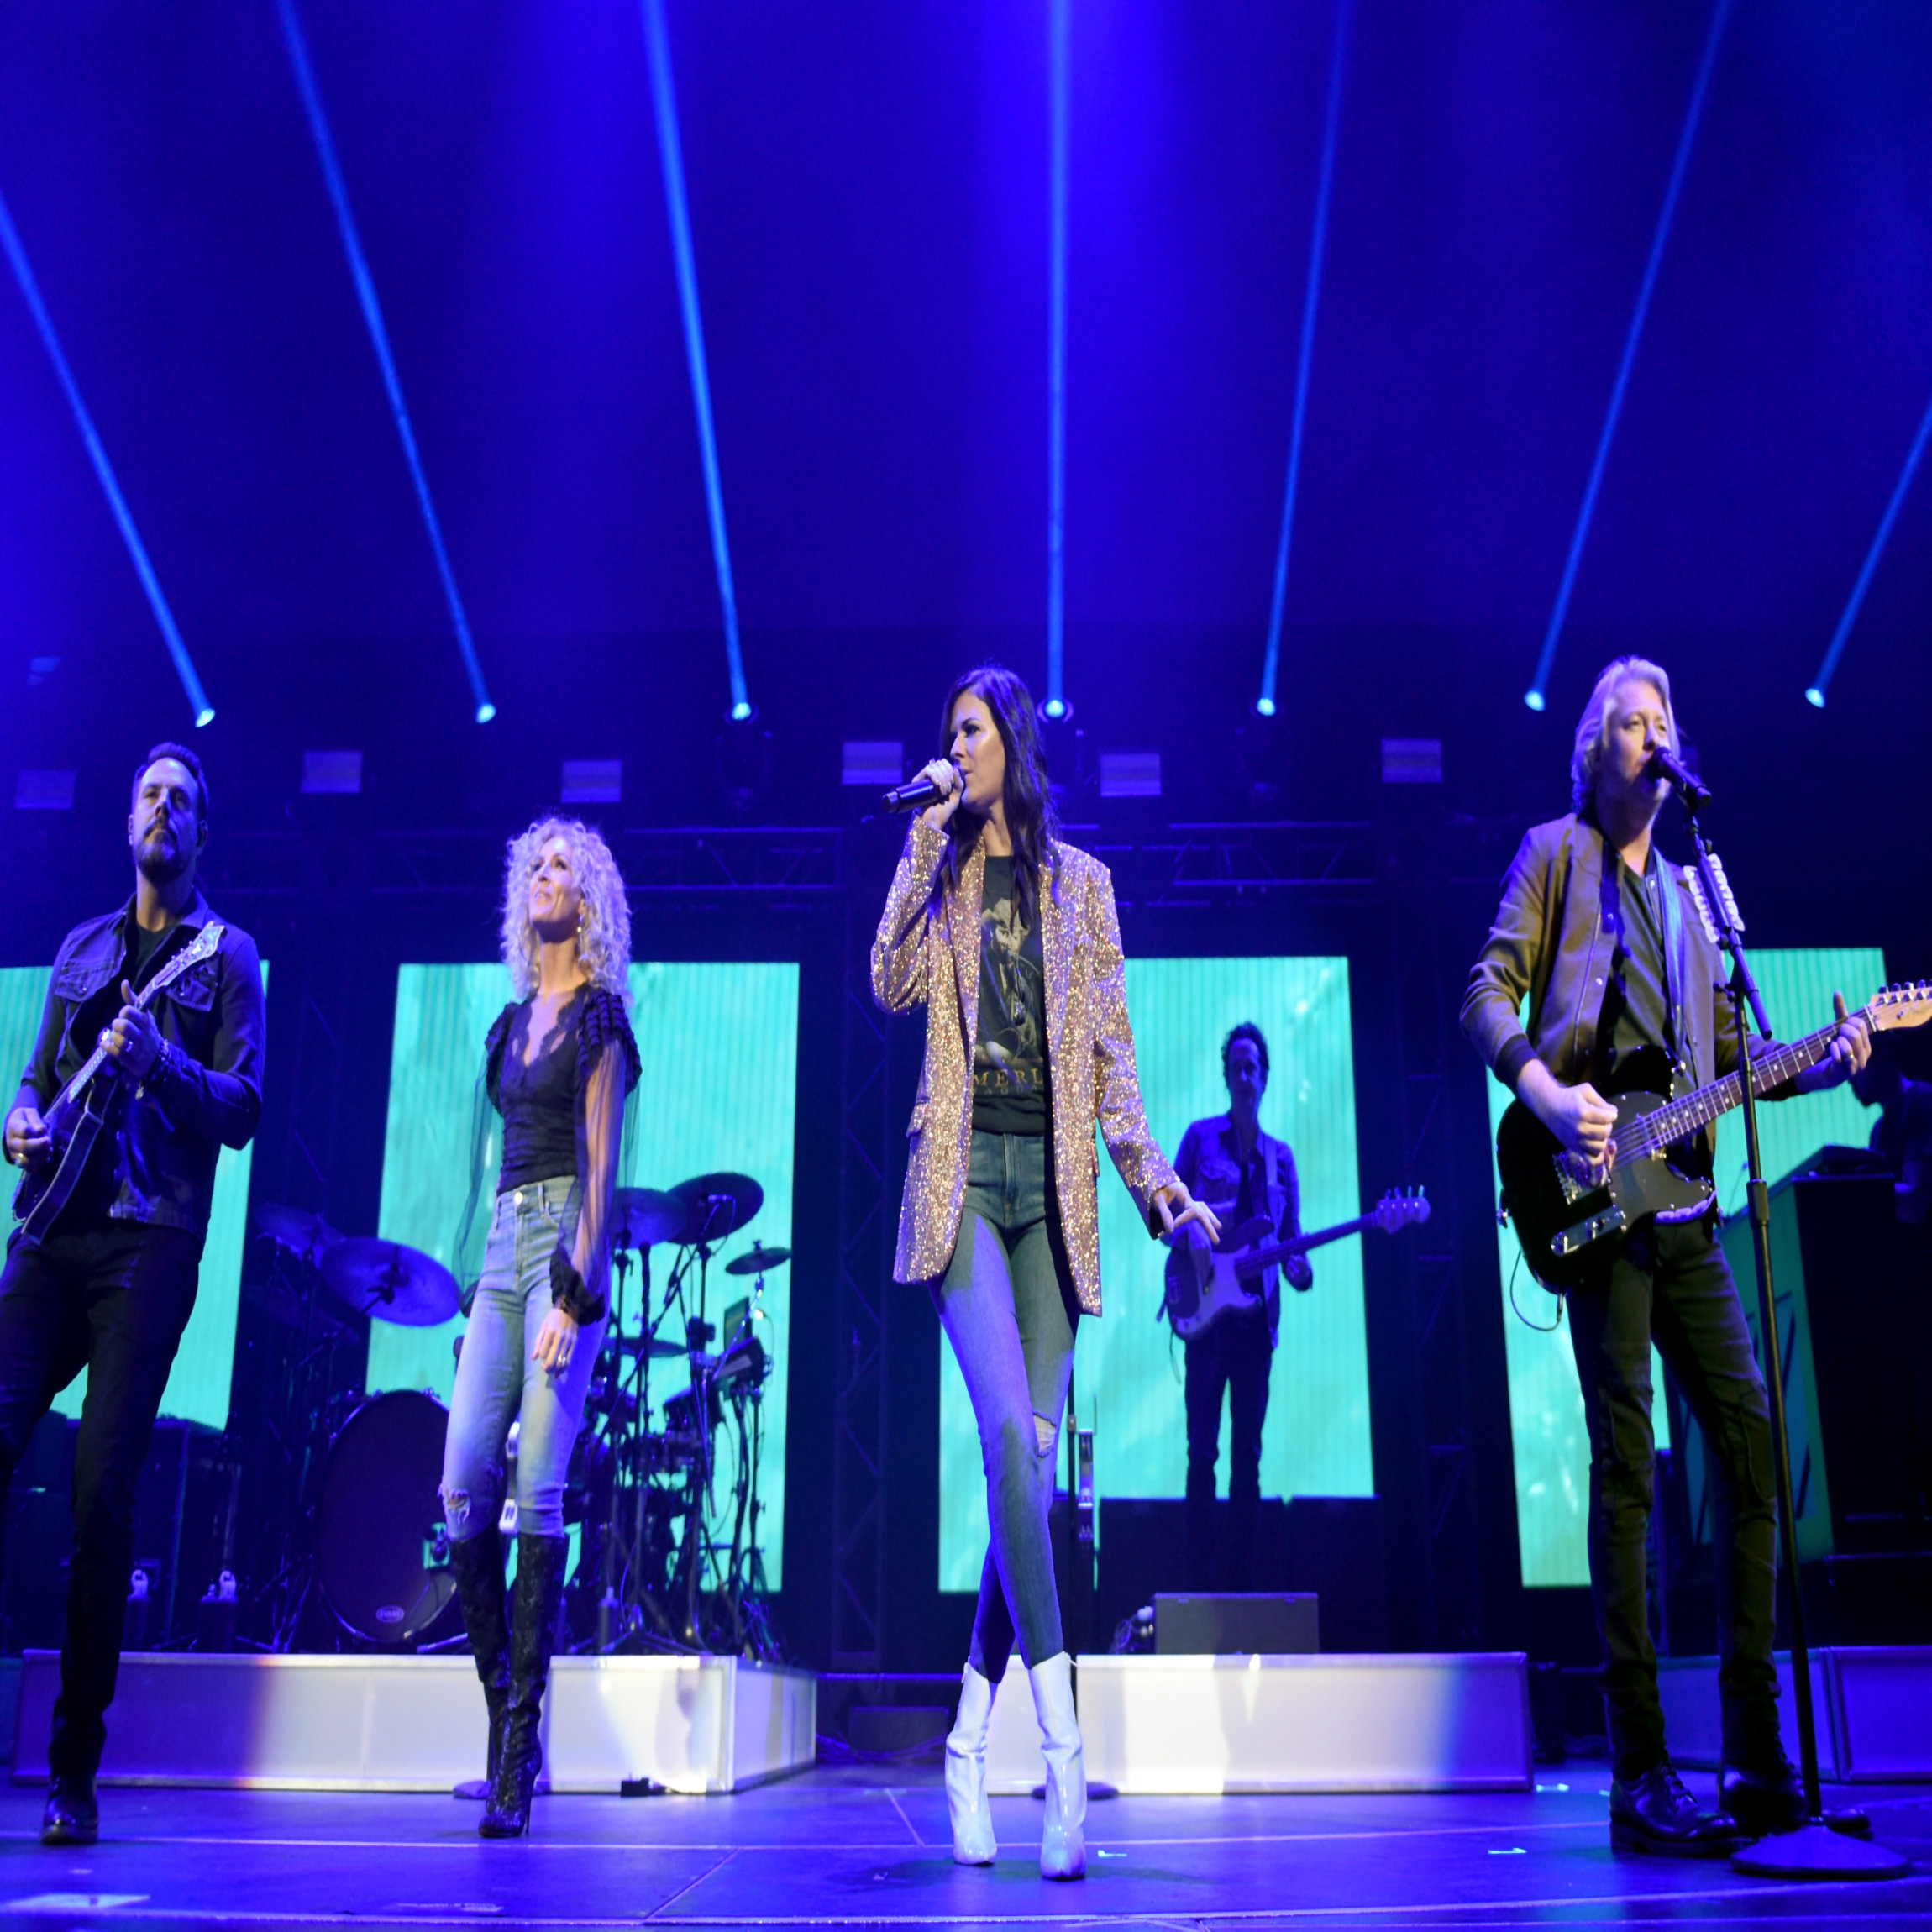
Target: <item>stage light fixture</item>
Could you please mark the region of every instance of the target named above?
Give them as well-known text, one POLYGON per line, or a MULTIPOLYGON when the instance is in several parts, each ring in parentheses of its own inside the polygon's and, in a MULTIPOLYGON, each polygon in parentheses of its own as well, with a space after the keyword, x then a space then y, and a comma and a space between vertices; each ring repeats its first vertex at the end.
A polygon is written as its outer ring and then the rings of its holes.
POLYGON ((1284 503, 1273 588, 1260 700, 1255 707, 1264 717, 1273 713, 1289 563, 1291 536, 1298 491, 1315 333, 1331 195, 1339 115, 1352 0, 1337 0, 1325 111, 1323 143, 1312 226, 1284 503))
POLYGON ((1063 696, 1048 696, 1042 707, 1043 716, 1052 722, 1063 722, 1073 715, 1073 707, 1063 696))
POLYGON ((1815 706, 1822 709, 1829 686, 1905 497, 1932 433, 1932 405, 1929 403, 1824 659, 1805 696, 1815 706))
POLYGON ((743 723, 756 715, 748 698, 743 663, 734 584, 722 502, 722 486, 675 89, 663 0, 640 0, 654 108, 698 437, 732 700, 730 719, 743 723))
POLYGON ((388 398, 476 706, 477 722, 486 722, 495 716, 428 486, 370 269, 365 255, 306 39, 293 0, 277 0, 286 44, 355 290, 388 398))
POLYGON ((1524 701, 1525 706, 1534 712, 1541 713, 1546 707, 1546 699, 1543 691, 1538 688, 1532 688, 1525 693, 1524 701))
POLYGON ((1814 685, 1808 687, 1804 695, 1808 702, 1816 708, 1824 709, 1826 701, 1824 691, 1818 686, 1814 685))
MULTIPOLYGON (((1732 10, 1732 0, 1714 0, 1709 25, 1613 387, 1531 687, 1531 698, 1539 698, 1546 686, 1558 641, 1565 623, 1584 543, 1593 516, 1614 437, 1699 123, 1725 25, 1732 10)), ((1531 702, 1530 708, 1541 710, 1541 702, 1531 702)))
MULTIPOLYGON (((197 727, 208 724, 214 715, 197 674, 100 438, 61 347, 3 196, 0 196, 0 245, 4 248, 29 309, 58 377, 79 430, 190 704, 197 727)), ((59 661, 36 659, 35 664, 59 661)))
POLYGON ((1277 706, 1275 700, 1272 696, 1263 696, 1255 701, 1252 708, 1257 716, 1266 718, 1273 718, 1277 713, 1277 706))

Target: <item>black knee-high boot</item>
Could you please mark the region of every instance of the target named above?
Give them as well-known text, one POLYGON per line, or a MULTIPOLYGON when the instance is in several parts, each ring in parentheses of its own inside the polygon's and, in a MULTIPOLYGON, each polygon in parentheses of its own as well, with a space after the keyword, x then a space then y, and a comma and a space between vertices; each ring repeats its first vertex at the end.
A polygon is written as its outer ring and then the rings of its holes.
POLYGON ((502 1540, 497 1525, 493 1521, 478 1536, 450 1543, 449 1564, 476 1668, 483 1688, 488 1716, 486 1781, 493 1789, 498 1772, 509 1701, 510 1679, 510 1641, 502 1540))
POLYGON ((566 1537, 519 1534, 510 1644, 509 1699, 502 1752, 488 1807, 479 1830, 482 1836, 517 1836, 528 1829, 533 1791, 543 1762, 539 1731, 542 1704, 561 1601, 568 1549, 566 1537))

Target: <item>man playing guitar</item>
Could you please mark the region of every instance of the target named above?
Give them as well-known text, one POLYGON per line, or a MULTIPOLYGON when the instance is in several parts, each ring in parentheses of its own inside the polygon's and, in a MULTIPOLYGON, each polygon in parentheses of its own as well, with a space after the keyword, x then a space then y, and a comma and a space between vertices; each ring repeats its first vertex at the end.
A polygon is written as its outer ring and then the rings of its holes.
POLYGON ((0 1497, 37 1421, 83 1368, 89 1376, 72 1471, 75 1541, 41 1841, 58 1845, 93 1842, 98 1832, 94 1784, 116 1681, 134 1550, 136 1483, 177 1347, 194 1304, 220 1146, 244 1147, 259 1122, 265 1011, 255 945, 233 924, 218 924, 196 885, 197 862, 207 832, 207 790, 199 759, 182 746, 162 743, 137 769, 127 834, 135 867, 134 895, 123 909, 74 928, 56 953, 39 1035, 5 1124, 5 1156, 24 1173, 0 1290, 0 1497), (97 1057, 102 1065, 88 1081, 76 1079, 97 1057))
MULTIPOLYGON (((1603 1260, 1567 1299, 1590 1440, 1588 1557, 1614 1764, 1610 1837, 1615 1849, 1682 1856, 1727 1856, 1740 1838, 1793 1828, 1804 1816, 1804 1793, 1781 1745, 1773 1662, 1775 1491, 1767 1401, 1741 1305, 1709 1210, 1699 1203, 1688 1219, 1649 1215, 1601 1244, 1603 1260), (1725 1817, 1700 1810, 1669 1761, 1646 1608, 1646 1556, 1652 1496, 1651 1347, 1654 1340, 1698 1418, 1717 1477, 1723 1763, 1719 1782, 1725 1817)), ((1655 852, 1651 832, 1669 789, 1653 754, 1678 745, 1667 674, 1641 658, 1620 658, 1600 675, 1578 727, 1572 760, 1573 814, 1530 830, 1509 870, 1496 921, 1473 969, 1461 1018, 1473 1045, 1555 1141, 1600 1169, 1616 1160, 1617 1109, 1603 1096, 1648 1084, 1635 1069, 1661 1051, 1701 1084, 1739 1068, 1742 1054, 1717 947, 1704 930, 1683 870, 1655 852)), ((1840 997, 1828 1054, 1767 1098, 1839 1084, 1866 1061, 1870 1039, 1840 997)), ((1709 1128, 1696 1137, 1709 1171, 1709 1128)))
MULTIPOLYGON (((1229 1545, 1221 1553, 1222 1587, 1238 1591, 1252 1588, 1260 1488, 1259 1468, 1270 1373, 1279 1319, 1279 1274, 1284 1272, 1298 1291, 1312 1286, 1313 1273, 1305 1253, 1296 1253, 1264 1273, 1263 1301, 1252 1308, 1231 1308, 1185 1341, 1184 1400, 1188 1446, 1185 1528, 1185 1581, 1191 1590, 1214 1588, 1215 1472, 1224 1390, 1228 1397, 1231 1427, 1229 1545)), ((1221 1049, 1230 1110, 1189 1126, 1174 1166, 1194 1199, 1206 1202, 1229 1228, 1265 1216, 1277 1240, 1299 1235, 1299 1188, 1294 1157, 1286 1143, 1263 1133, 1257 1119, 1269 1073, 1268 1046, 1258 1026, 1247 1021, 1232 1028, 1221 1049)), ((1199 1232, 1190 1227, 1179 1238, 1193 1242, 1199 1232)))

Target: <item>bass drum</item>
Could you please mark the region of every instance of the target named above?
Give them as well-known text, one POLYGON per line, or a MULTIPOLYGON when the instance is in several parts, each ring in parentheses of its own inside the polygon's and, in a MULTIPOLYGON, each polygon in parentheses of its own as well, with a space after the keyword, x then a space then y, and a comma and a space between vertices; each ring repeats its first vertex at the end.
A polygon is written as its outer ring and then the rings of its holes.
POLYGON ((406 1389, 374 1396, 355 1409, 336 1434, 326 1456, 317 1512, 318 1572, 329 1607, 345 1630, 375 1644, 421 1646, 454 1635, 461 1628, 454 1577, 438 1557, 447 1551, 439 1489, 448 1416, 444 1406, 430 1394, 406 1389))

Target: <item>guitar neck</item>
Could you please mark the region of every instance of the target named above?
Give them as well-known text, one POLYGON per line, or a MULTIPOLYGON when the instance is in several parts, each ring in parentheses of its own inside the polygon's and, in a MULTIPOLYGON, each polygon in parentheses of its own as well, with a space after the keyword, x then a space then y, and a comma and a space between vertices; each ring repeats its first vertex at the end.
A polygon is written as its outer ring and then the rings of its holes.
POLYGON ((1306 1252, 1376 1225, 1376 1216, 1370 1213, 1335 1226, 1253 1250, 1241 1257, 1235 1266, 1237 1277, 1257 1273, 1294 1255, 1306 1252))
MULTIPOLYGON (((1740 1069, 1651 1111, 1619 1137, 1618 1163, 1658 1152, 1684 1139, 1743 1103, 1743 1076, 1740 1069)), ((1759 1096, 1790 1080, 1828 1057, 1839 1027, 1836 1022, 1795 1042, 1779 1046, 1751 1059, 1753 1095, 1759 1096)))
MULTIPOLYGON (((211 955, 224 929, 218 924, 205 927, 194 943, 176 956, 148 985, 135 995, 132 1004, 139 1011, 146 1011, 157 996, 192 965, 211 955)), ((62 1089, 61 1099, 71 1104, 111 1058, 104 1047, 98 1046, 62 1089)))

